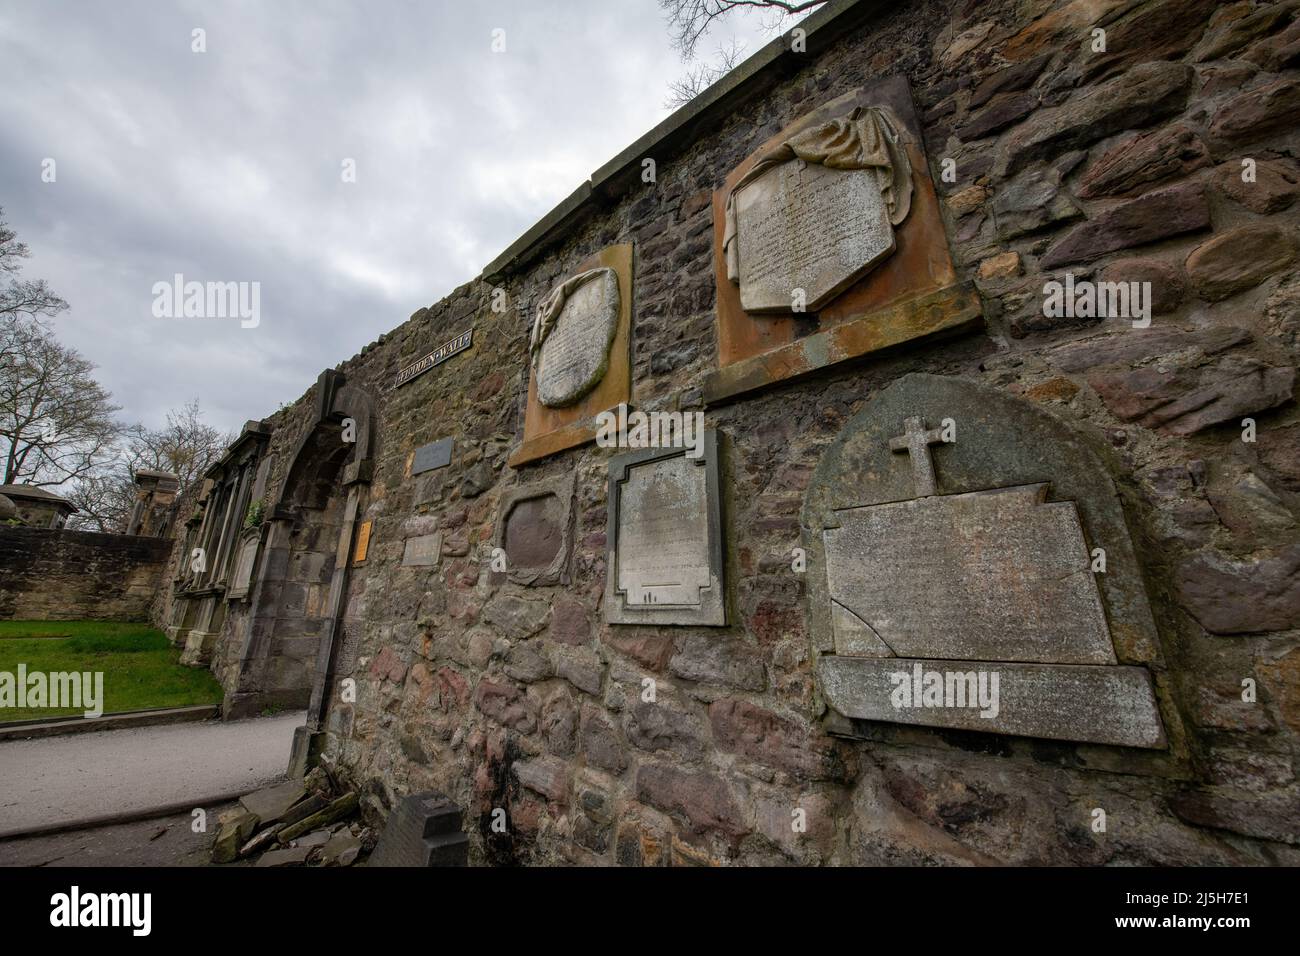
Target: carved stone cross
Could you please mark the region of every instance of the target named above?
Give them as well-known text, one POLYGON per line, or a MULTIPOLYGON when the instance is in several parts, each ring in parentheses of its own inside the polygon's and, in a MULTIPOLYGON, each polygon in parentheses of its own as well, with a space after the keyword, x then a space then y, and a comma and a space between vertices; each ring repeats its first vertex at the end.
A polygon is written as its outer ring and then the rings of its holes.
POLYGON ((942 431, 938 429, 927 430, 923 419, 919 417, 907 417, 904 423, 904 434, 890 439, 890 447, 892 452, 906 452, 910 453, 916 489, 917 498, 937 495, 937 482, 928 446, 944 442, 942 431))

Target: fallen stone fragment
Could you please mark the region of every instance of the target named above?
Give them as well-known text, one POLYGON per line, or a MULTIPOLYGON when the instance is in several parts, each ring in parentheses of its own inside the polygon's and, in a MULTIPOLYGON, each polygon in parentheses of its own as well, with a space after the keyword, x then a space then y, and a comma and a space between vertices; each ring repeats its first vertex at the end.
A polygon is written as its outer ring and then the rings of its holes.
POLYGON ((296 866, 305 864, 311 849, 307 847, 294 847, 268 851, 260 857, 254 865, 260 867, 296 866))
POLYGON ((350 792, 332 802, 324 809, 294 824, 287 826, 277 834, 277 841, 283 845, 287 844, 298 836, 318 828, 326 826, 346 817, 355 812, 359 804, 358 794, 350 792))
POLYGON ((280 821, 284 814, 307 794, 302 781, 294 779, 255 792, 240 798, 240 804, 249 812, 257 816, 261 824, 267 825, 280 821))
POLYGON ((254 831, 258 823, 258 816, 241 808, 240 812, 223 814, 224 822, 220 822, 220 827, 213 848, 211 858, 214 863, 231 863, 238 857, 240 847, 254 831))
POLYGON ((333 835, 321 850, 319 861, 322 866, 350 866, 357 858, 362 848, 362 841, 348 832, 344 832, 333 835))
POLYGON ((283 826, 292 825, 318 812, 330 804, 330 799, 328 795, 312 793, 283 814, 279 822, 283 826))
POLYGON ((294 845, 301 847, 307 847, 322 846, 330 840, 331 836, 330 830, 326 829, 320 829, 295 838, 294 845))
POLYGON ((259 832, 244 844, 238 851, 238 857, 245 858, 253 855, 270 846, 275 844, 277 835, 284 825, 276 824, 259 832))

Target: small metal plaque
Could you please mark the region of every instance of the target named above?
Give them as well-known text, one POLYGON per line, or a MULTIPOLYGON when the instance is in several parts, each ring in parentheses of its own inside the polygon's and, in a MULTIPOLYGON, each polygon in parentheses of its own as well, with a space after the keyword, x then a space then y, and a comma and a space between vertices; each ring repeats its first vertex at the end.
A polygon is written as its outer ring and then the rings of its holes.
POLYGON ((420 447, 415 450, 411 470, 412 476, 447 466, 450 462, 453 445, 453 438, 447 437, 420 447))

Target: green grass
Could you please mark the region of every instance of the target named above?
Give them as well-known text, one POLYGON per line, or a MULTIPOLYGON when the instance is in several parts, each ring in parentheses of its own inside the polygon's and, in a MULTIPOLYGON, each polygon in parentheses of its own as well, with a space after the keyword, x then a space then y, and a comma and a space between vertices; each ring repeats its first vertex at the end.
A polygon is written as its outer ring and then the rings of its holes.
MULTIPOLYGON (((103 671, 104 714, 150 709, 220 703, 223 691, 209 670, 179 665, 179 649, 171 646, 164 634, 145 624, 85 621, 53 622, 0 621, 0 671, 16 675, 20 662, 26 665, 27 672, 103 671)), ((4 707, 0 709, 0 722, 82 714, 83 708, 30 708, 4 707)))

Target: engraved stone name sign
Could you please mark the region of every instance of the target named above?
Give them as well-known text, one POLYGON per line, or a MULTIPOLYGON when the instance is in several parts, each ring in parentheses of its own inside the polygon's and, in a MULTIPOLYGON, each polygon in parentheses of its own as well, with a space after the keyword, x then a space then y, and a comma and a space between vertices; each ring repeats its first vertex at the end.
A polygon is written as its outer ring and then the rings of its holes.
POLYGON ((705 432, 701 457, 688 457, 682 448, 648 449, 618 456, 610 461, 609 513, 606 618, 611 623, 725 625, 727 620, 723 578, 716 432, 705 432))
POLYGON ((877 395, 852 419, 824 457, 810 485, 802 517, 810 571, 810 618, 819 684, 837 719, 866 720, 1156 749, 1166 748, 1166 735, 1147 665, 1157 658, 1154 626, 1137 563, 1113 486, 1091 449, 1043 411, 999 392, 949 377, 908 375, 877 395), (1100 546, 1107 552, 1107 574, 1093 573, 1090 548, 1100 546), (947 418, 954 440, 944 442, 935 426, 947 418))

